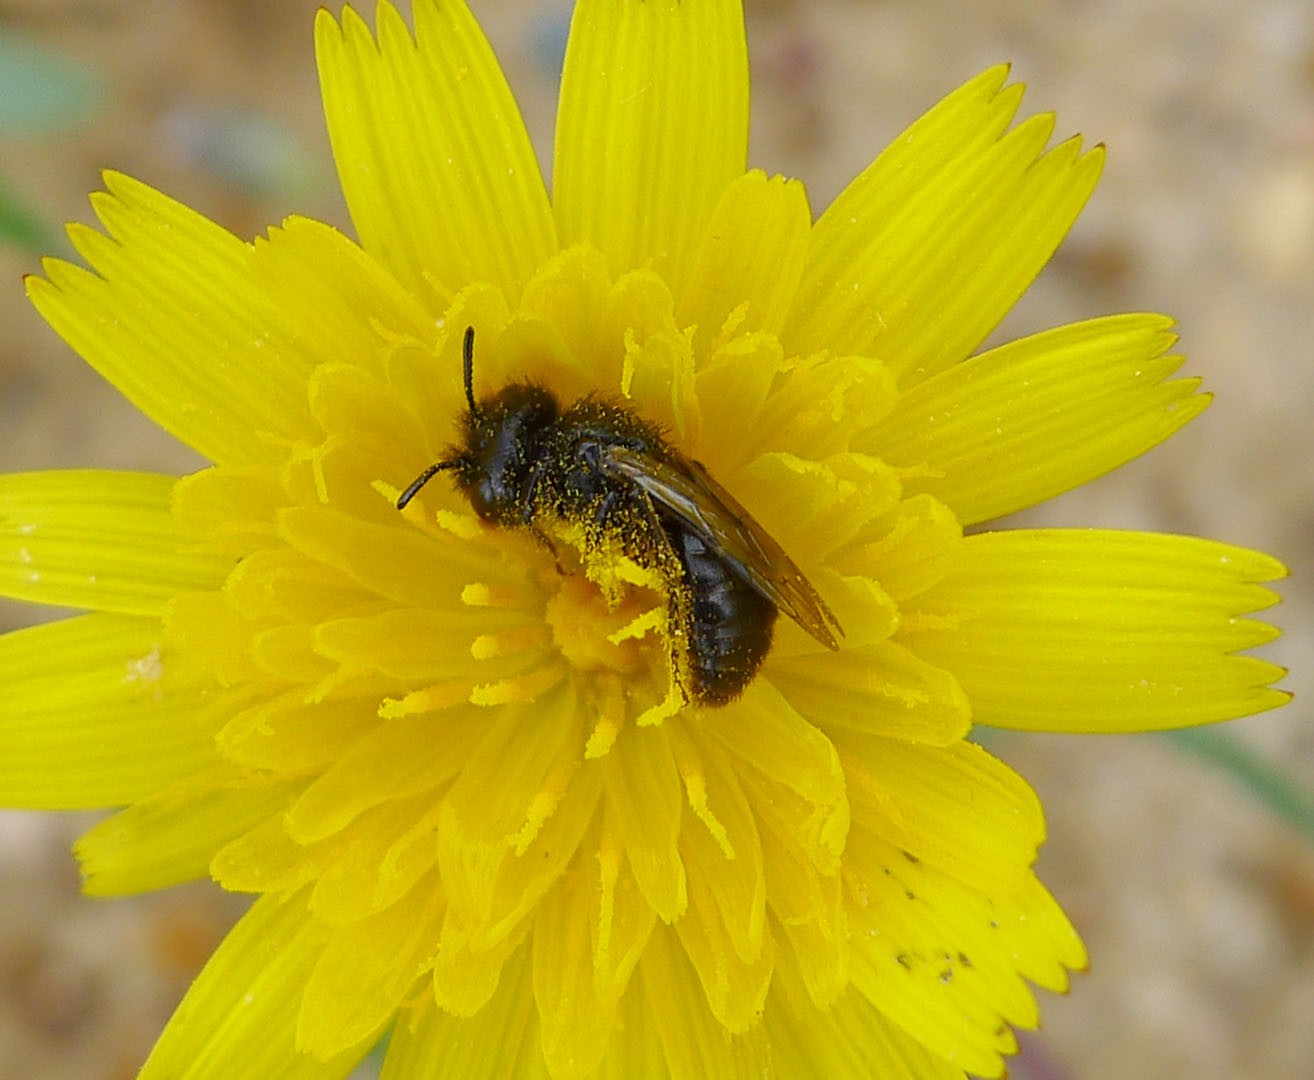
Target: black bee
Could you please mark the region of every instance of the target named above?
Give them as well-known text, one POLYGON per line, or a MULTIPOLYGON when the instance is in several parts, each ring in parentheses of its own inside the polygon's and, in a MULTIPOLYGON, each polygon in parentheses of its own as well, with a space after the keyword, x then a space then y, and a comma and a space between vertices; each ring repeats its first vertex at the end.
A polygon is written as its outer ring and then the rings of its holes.
POLYGON ((539 523, 557 520, 585 525, 597 535, 619 536, 628 555, 641 565, 659 570, 669 585, 668 615, 686 644, 673 658, 687 697, 700 705, 720 705, 734 700, 754 677, 769 650, 777 610, 783 610, 819 642, 835 650, 840 627, 828 607, 786 553, 700 463, 681 457, 653 426, 625 407, 589 395, 563 411, 553 392, 534 382, 516 382, 477 402, 473 392, 473 328, 467 328, 463 342, 464 384, 468 410, 461 418, 461 440, 446 457, 425 469, 397 499, 401 510, 438 471, 453 471, 457 486, 483 521, 503 527, 538 530, 539 523))

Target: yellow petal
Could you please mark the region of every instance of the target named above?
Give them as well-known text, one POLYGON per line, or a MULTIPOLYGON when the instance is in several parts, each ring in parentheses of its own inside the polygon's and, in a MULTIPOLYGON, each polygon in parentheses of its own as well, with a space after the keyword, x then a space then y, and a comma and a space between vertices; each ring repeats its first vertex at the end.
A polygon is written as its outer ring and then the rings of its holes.
MULTIPOLYGON (((689 876, 691 895, 696 881, 709 908, 686 917, 720 921, 738 959, 751 963, 758 959, 763 949, 765 926, 765 881, 756 819, 738 778, 739 763, 713 745, 701 744, 698 755, 706 781, 708 809, 715 820, 715 831, 693 814, 685 816, 681 839, 681 853, 689 876)), ((681 757, 688 755, 688 749, 681 749, 681 757)))
POLYGON ((996 921, 1004 939, 1003 948, 1023 977, 1043 988, 1058 993, 1067 993, 1070 983, 1070 973, 1087 970, 1089 958, 1084 944, 1063 909, 1036 876, 1028 874, 1013 891, 995 897, 996 921))
POLYGON ((710 361, 704 363, 696 373, 694 398, 700 418, 699 431, 686 445, 691 456, 716 465, 716 474, 724 484, 733 472, 766 450, 788 447, 777 440, 778 423, 772 424, 763 410, 779 377, 788 369, 779 341, 772 333, 760 332, 736 336, 717 347, 710 361))
POLYGON ((287 818, 288 833, 300 843, 312 843, 339 831, 365 810, 384 802, 428 791, 459 772, 480 736, 470 714, 475 710, 467 709, 456 715, 404 717, 386 721, 359 741, 314 780, 289 811, 287 818))
POLYGON ((782 963, 763 1020, 764 1033, 771 1046, 774 1074, 781 1077, 814 1076, 837 1080, 964 1080, 963 1070, 936 1054, 898 1027, 858 991, 851 988, 839 1001, 824 1010, 811 1003, 793 970, 782 963))
MULTIPOLYGON (((729 1032, 710 1010, 698 978, 673 930, 658 925, 639 966, 641 992, 640 1007, 645 1010, 658 1034, 668 1072, 657 1074, 672 1077, 711 1077, 750 1080, 768 1075, 769 1049, 762 1044, 760 1025, 742 1032, 729 1032)), ((732 1002, 736 1012, 753 1012, 753 1001, 732 1002)), ((639 1075, 653 1075, 650 1066, 639 1075)), ((766 984, 764 980, 760 991, 765 994, 766 984)))
POLYGON ((467 757, 463 771, 446 797, 437 838, 438 854, 453 916, 470 933, 477 951, 503 939, 517 926, 574 855, 598 804, 602 773, 591 763, 580 766, 584 735, 573 695, 557 693, 529 707, 491 710, 482 742, 467 757), (489 792, 496 790, 499 798, 490 802, 489 792))
POLYGON ((308 702, 303 688, 298 687, 283 695, 262 700, 229 719, 217 736, 217 745, 224 759, 257 772, 274 772, 286 775, 303 775, 317 772, 340 757, 346 750, 379 725, 377 699, 308 702))
POLYGON ((131 802, 216 762, 214 736, 228 714, 243 705, 250 691, 221 692, 167 648, 159 621, 113 615, 91 615, 11 632, 0 637, 0 793, 10 807, 68 809, 114 806, 131 802))
POLYGON ((435 950, 444 906, 439 878, 435 873, 416 884, 403 898, 380 912, 339 929, 327 943, 309 975, 297 1020, 296 1041, 298 1049, 324 1061, 362 1042, 388 1023, 422 976, 435 950))
MULTIPOLYGON (((250 658, 260 673, 273 678, 288 679, 305 683, 328 678, 334 673, 333 665, 316 651, 310 628, 298 625, 277 625, 254 631, 249 642, 250 658)), ((171 621, 170 630, 177 624, 171 621)))
POLYGON ((615 999, 601 999, 595 989, 587 913, 589 880, 579 873, 567 872, 542 900, 535 915, 532 952, 534 998, 538 1008, 543 1053, 550 1071, 557 1076, 588 1076, 604 1054, 612 1032, 616 1009, 615 999))
POLYGON ((900 495, 900 481, 896 472, 879 459, 864 454, 842 453, 823 461, 811 461, 787 452, 774 452, 761 455, 735 479, 736 493, 750 510, 760 508, 753 516, 789 551, 827 553, 852 541, 878 514, 891 508, 900 495))
POLYGON ((318 655, 347 665, 379 671, 405 684, 469 674, 471 670, 470 648, 472 640, 482 631, 497 628, 489 623, 486 614, 465 609, 414 609, 389 607, 377 614, 338 618, 321 623, 314 630, 314 646, 318 655))
POLYGON ((53 258, 42 264, 48 278, 27 277, 27 294, 44 318, 79 354, 155 422, 212 461, 236 465, 281 462, 289 444, 313 434, 305 394, 306 378, 316 359, 304 349, 253 277, 248 262, 249 246, 194 211, 119 173, 105 174, 106 192, 92 196, 93 206, 110 236, 83 226, 70 226, 70 238, 92 271, 53 258))
POLYGON ((741 410, 726 437, 749 447, 795 452, 814 461, 840 456, 855 447, 864 429, 879 426, 897 398, 897 389, 888 368, 879 361, 863 356, 837 356, 819 352, 788 360, 788 377, 767 383, 772 391, 758 420, 749 420, 743 413, 739 394, 729 404, 741 410))
POLYGON ((772 932, 788 941, 790 948, 778 957, 774 972, 791 963, 797 964, 810 997, 823 1007, 832 1004, 847 986, 847 930, 841 886, 841 852, 819 840, 811 807, 788 788, 746 769, 742 778, 744 789, 757 815, 772 932))
POLYGON ((1016 890, 1021 879, 1028 876, 1045 831, 1040 803, 1024 780, 979 747, 963 741, 948 747, 927 748, 902 741, 843 733, 836 735, 845 767, 854 821, 892 845, 981 891, 1003 894, 1016 890))
POLYGON ((1069 971, 1085 968, 1086 950, 1064 913, 1032 873, 1022 874, 1011 888, 976 890, 881 839, 856 823, 849 854, 854 873, 848 877, 853 983, 899 1025, 972 1071, 995 1076, 985 1059, 997 1051, 1009 1054, 1013 1036, 999 1024, 1035 1028, 1038 1015, 1035 998, 1023 978, 1056 992, 1067 989, 1069 971), (983 1055, 970 1065, 966 1055, 983 1055))
POLYGON ((606 1055, 589 1080, 667 1080, 680 1075, 668 1068, 660 1035, 649 1002, 640 988, 636 987, 622 1001, 618 1020, 606 1055))
MULTIPOLYGON (((247 620, 226 601, 222 593, 196 593, 177 595, 164 620, 163 647, 210 673, 214 682, 225 687, 257 685, 272 674, 285 679, 290 673, 287 669, 271 671, 260 666, 254 653, 262 632, 300 631, 303 639, 307 637, 306 628, 281 626, 269 629, 268 625, 247 620)), ((326 662, 312 655, 308 659, 317 664, 312 670, 323 674, 326 662)), ((303 651, 307 651, 308 642, 303 642, 303 651)))
MULTIPOLYGON (((436 434, 426 431, 391 386, 360 366, 348 364, 324 364, 313 373, 308 389, 312 412, 325 434, 325 446, 340 445, 347 454, 369 462, 370 482, 355 487, 337 486, 324 501, 358 518, 395 528, 399 521, 394 500, 381 496, 374 486, 380 479, 400 492, 435 455, 427 448, 436 434)), ((328 494, 327 477, 323 486, 328 494)))
POLYGON ((1051 116, 1035 116, 1000 138, 1020 99, 1020 86, 999 90, 1008 71, 996 67, 973 80, 922 117, 841 194, 814 227, 811 260, 799 291, 794 317, 785 334, 787 347, 800 352, 821 348, 874 355, 888 363, 902 385, 910 385, 965 358, 1002 318, 1052 254, 1091 193, 1101 168, 1101 149, 1082 156, 1078 140, 1070 140, 1041 156, 1054 124, 1051 116))
POLYGON ((378 1037, 378 1029, 326 1062, 294 1049, 294 1033, 303 989, 324 947, 323 936, 306 914, 303 897, 286 898, 270 896, 258 900, 218 948, 179 1006, 139 1075, 142 1080, 199 1080, 223 1076, 255 1076, 313 1080, 347 1075, 378 1037))
POLYGON ((771 661, 768 671, 772 681, 794 708, 823 730, 841 727, 943 747, 964 737, 972 724, 969 700, 952 674, 924 661, 904 647, 888 640, 853 648, 846 646, 838 652, 797 656, 771 661))
POLYGON ((462 925, 460 916, 449 907, 443 926, 433 967, 433 993, 440 1007, 448 1013, 460 1017, 477 1017, 487 1006, 504 982, 504 973, 508 960, 512 959, 523 944, 531 926, 531 921, 527 919, 511 926, 502 938, 487 946, 474 947, 466 926, 462 925))
POLYGON ((224 582, 222 595, 232 609, 252 621, 271 620, 276 624, 294 623, 311 625, 347 609, 363 610, 378 598, 354 586, 343 574, 290 548, 281 547, 276 549, 260 550, 243 557, 224 582))
POLYGON ((618 318, 612 314, 614 284, 604 254, 586 245, 572 245, 543 264, 526 288, 517 318, 529 324, 512 323, 506 330, 507 354, 516 361, 500 368, 482 369, 493 387, 514 377, 532 377, 559 388, 564 395, 576 396, 595 388, 618 389, 625 330, 632 324, 627 310, 618 318))
POLYGON ((778 331, 784 322, 803 271, 812 217, 802 183, 754 170, 734 180, 724 192, 694 258, 686 287, 676 307, 680 325, 697 325, 701 345, 712 343, 721 333, 732 313, 736 313, 735 332, 778 331))
POLYGON ((942 503, 926 495, 917 495, 901 501, 890 510, 873 518, 847 548, 834 556, 830 563, 836 570, 853 575, 870 576, 880 583, 881 590, 899 604, 920 595, 943 579, 952 566, 961 538, 961 526, 950 510, 942 503))
POLYGON ((657 914, 668 923, 684 911, 687 901, 685 871, 678 848, 683 803, 680 782, 665 725, 626 729, 603 762, 608 821, 619 843, 623 844, 629 868, 641 893, 657 914))
POLYGON ((384 355, 404 343, 428 348, 439 332, 433 317, 378 261, 333 227, 311 219, 293 216, 255 241, 248 257, 252 275, 271 303, 284 312, 295 335, 324 363, 345 363, 382 374, 384 355))
POLYGON ((1171 728, 1247 715, 1283 704, 1289 695, 1268 686, 1284 673, 1272 664, 1239 653, 1273 639, 1278 631, 1244 615, 1273 605, 1276 595, 1259 584, 1285 575, 1284 567, 1268 556, 1216 542, 1159 534, 1074 529, 1008 531, 966 537, 954 573, 921 599, 922 610, 907 613, 905 643, 923 659, 952 671, 966 691, 977 723, 1038 730, 1125 731, 1171 728))
POLYGON ((207 875, 211 861, 222 847, 268 818, 283 813, 301 782, 247 777, 226 762, 159 791, 104 820, 80 837, 75 846, 87 894, 102 896, 129 894, 164 888, 207 875))
POLYGON ((557 126, 553 186, 557 224, 563 245, 585 242, 608 254, 614 274, 650 264, 679 294, 724 187, 745 171, 748 127, 748 71, 742 7, 738 0, 702 0, 698 3, 658 0, 646 3, 615 3, 611 0, 582 0, 575 8, 565 62, 557 126))
POLYGON ((509 959, 494 993, 484 1008, 472 1017, 457 1017, 437 1006, 432 994, 423 994, 417 1003, 400 1016, 388 1046, 380 1080, 468 1080, 472 1077, 513 1077, 519 1080, 548 1080, 548 1074, 540 1047, 537 1022, 530 982, 528 948, 509 959))
POLYGON ((1169 319, 1155 315, 1122 315, 1091 320, 1042 333, 988 351, 912 387, 873 431, 869 448, 889 462, 909 470, 905 491, 927 491, 948 505, 966 526, 1030 506, 1095 478, 1157 445, 1204 409, 1209 397, 1196 394, 1199 379, 1167 380, 1182 362, 1181 357, 1163 355, 1175 340, 1169 319))
MULTIPOLYGON (((837 288, 852 295, 852 307, 862 325, 852 326, 833 343, 840 351, 865 352, 870 350, 839 345, 839 341, 872 341, 881 327, 875 322, 876 304, 861 302, 869 283, 852 273, 875 247, 876 236, 892 226, 895 215, 924 189, 953 170, 961 160, 972 160, 997 141, 1011 122, 1020 104, 1023 86, 1004 86, 1009 73, 1008 65, 998 65, 983 72, 938 102, 899 136, 845 190, 823 214, 813 232, 809 263, 791 326, 800 332, 802 344, 795 351, 832 347, 826 332, 841 327, 821 325, 813 308, 837 288)), ((830 297, 829 304, 843 307, 840 297, 830 297)))
POLYGON ((658 914, 641 892, 634 874, 626 862, 623 847, 612 829, 603 825, 596 857, 597 880, 588 906, 591 923, 595 985, 599 994, 608 1000, 619 998, 626 988, 635 965, 641 956, 658 914))
POLYGON ((310 847, 297 844, 287 834, 281 815, 270 817, 236 838, 215 854, 210 867, 211 876, 222 887, 233 892, 269 893, 287 896, 321 877, 336 861, 354 837, 350 832, 333 837, 330 841, 310 847))
POLYGON ((195 535, 206 537, 217 547, 233 556, 234 562, 277 542, 274 520, 278 508, 286 503, 287 496, 274 468, 255 467, 247 469, 215 468, 204 469, 178 480, 173 490, 172 507, 180 526, 195 535))
POLYGON ((493 53, 463 0, 418 0, 414 6, 416 35, 413 39, 396 9, 384 0, 377 12, 378 41, 350 7, 343 10, 341 26, 322 8, 316 22, 316 49, 327 121, 344 193, 362 245, 437 316, 458 290, 473 282, 491 282, 513 303, 536 268, 556 250, 553 223, 541 175, 517 107, 493 53))
POLYGON ((1019 934, 1001 923, 991 895, 969 890, 856 825, 846 855, 852 949, 849 966, 853 985, 898 1026, 966 1071, 986 1077, 999 1077, 1005 1071, 1002 1056, 1016 1052, 1016 1041, 1008 1025, 1034 1027, 1037 1014, 1034 998, 1020 976, 1016 954, 1023 951, 1051 951, 1053 944, 1041 935, 1026 936, 1025 922, 1019 934))
MULTIPOLYGON (((397 903, 436 863, 433 839, 441 811, 441 800, 430 790, 415 796, 390 800, 367 812, 331 840, 313 848, 337 847, 338 851, 328 865, 320 867, 309 905, 316 917, 337 928, 368 918, 397 903)), ((436 950, 442 912, 436 913, 431 951, 436 950)))
POLYGON ((171 596, 178 591, 217 588, 233 561, 210 548, 202 539, 179 528, 169 512, 174 478, 152 474, 88 470, 0 475, 0 593, 31 602, 141 615, 161 615, 171 596))
POLYGON ((681 741, 677 756, 695 814, 686 816, 680 845, 688 870, 689 910, 674 923, 682 947, 697 972, 709 1008, 719 1024, 733 1033, 744 1033, 756 1021, 768 988, 774 959, 774 943, 765 925, 765 882, 760 841, 750 807, 727 756, 713 747, 700 747, 693 738, 681 741))
POLYGON ((329 506, 306 506, 289 509, 278 517, 279 532, 291 545, 318 563, 330 566, 368 591, 409 606, 442 611, 461 608, 461 593, 472 575, 482 570, 470 545, 448 537, 428 535, 400 526, 394 509, 394 522, 382 525, 366 522, 329 506))
POLYGON ((772 924, 778 940, 784 938, 791 954, 779 955, 773 974, 791 963, 797 964, 808 995, 819 1008, 830 1008, 849 987, 848 962, 847 921, 844 916, 841 880, 839 876, 818 879, 809 867, 800 875, 789 875, 796 868, 785 861, 774 858, 773 853, 768 855, 768 880, 769 902, 777 920, 772 924), (786 914, 791 899, 801 900, 800 877, 811 886, 810 894, 794 914, 786 914))
POLYGON ((820 728, 794 710, 770 684, 760 680, 751 685, 733 711, 708 728, 709 741, 729 755, 727 762, 737 772, 746 766, 798 796, 809 809, 806 841, 818 862, 831 868, 843 847, 849 812, 842 769, 834 746, 820 728))

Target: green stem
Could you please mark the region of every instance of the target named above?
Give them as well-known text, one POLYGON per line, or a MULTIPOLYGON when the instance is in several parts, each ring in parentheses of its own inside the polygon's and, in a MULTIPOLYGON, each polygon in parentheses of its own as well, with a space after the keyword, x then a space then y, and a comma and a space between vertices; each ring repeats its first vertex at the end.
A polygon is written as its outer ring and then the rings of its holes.
POLYGON ((1205 727, 1163 732, 1165 737, 1195 756, 1216 766, 1256 797, 1280 818, 1314 839, 1314 797, 1295 779, 1281 772, 1247 749, 1236 739, 1217 729, 1205 727))

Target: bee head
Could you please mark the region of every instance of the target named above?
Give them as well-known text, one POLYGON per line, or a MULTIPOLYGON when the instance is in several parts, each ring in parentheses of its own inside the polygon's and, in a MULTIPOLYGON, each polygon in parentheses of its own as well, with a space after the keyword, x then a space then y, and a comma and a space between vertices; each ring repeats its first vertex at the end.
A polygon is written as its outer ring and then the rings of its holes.
POLYGON ((532 383, 514 383, 477 402, 473 390, 473 327, 466 329, 463 345, 464 386, 468 409, 461 422, 461 441, 446 457, 427 468, 400 496, 396 505, 401 510, 438 471, 454 471, 456 482, 480 517, 491 522, 510 525, 527 521, 533 509, 525 504, 530 495, 530 478, 536 457, 535 450, 542 435, 555 421, 559 413, 558 401, 548 389, 532 383))
POLYGON ((528 522, 533 507, 526 504, 531 497, 532 473, 539 456, 537 449, 543 435, 556 420, 559 412, 557 399, 544 387, 529 383, 515 383, 484 399, 466 415, 463 426, 463 441, 457 452, 447 459, 447 467, 455 470, 457 483, 481 518, 497 524, 513 525, 528 522))

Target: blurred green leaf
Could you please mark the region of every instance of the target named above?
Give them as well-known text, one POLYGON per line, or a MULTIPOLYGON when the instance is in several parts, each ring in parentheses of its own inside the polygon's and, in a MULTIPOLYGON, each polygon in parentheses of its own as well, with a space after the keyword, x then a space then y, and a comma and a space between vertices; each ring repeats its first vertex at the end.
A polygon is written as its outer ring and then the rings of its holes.
POLYGON ((55 233, 44 220, 24 202, 4 180, 0 177, 0 242, 11 244, 35 253, 51 252, 59 242, 55 233))
POLYGON ((1278 817, 1314 840, 1314 795, 1293 777, 1281 771, 1248 749, 1234 737, 1210 726, 1165 732, 1164 736, 1191 754, 1211 763, 1248 791, 1278 817))
POLYGON ((0 27, 0 135, 32 135, 61 130, 84 120, 92 113, 103 98, 102 82, 95 71, 25 37, 0 27))

